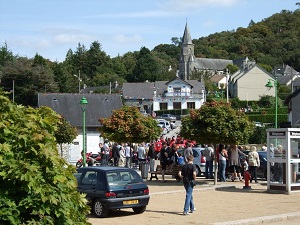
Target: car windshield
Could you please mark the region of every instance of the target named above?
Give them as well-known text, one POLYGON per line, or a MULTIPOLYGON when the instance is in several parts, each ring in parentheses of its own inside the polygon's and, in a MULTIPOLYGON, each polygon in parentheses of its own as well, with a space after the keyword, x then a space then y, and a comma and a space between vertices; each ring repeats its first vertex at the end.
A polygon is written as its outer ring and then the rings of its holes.
POLYGON ((129 184, 138 183, 142 183, 143 181, 139 174, 135 171, 131 171, 127 170, 129 171, 111 171, 107 172, 106 177, 107 175, 107 179, 109 186, 125 185, 129 184))

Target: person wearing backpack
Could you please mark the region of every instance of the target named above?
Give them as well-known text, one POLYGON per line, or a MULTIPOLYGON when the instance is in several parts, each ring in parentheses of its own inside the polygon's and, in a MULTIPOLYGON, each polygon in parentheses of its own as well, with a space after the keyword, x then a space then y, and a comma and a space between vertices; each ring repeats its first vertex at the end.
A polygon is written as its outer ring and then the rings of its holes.
POLYGON ((259 155, 255 146, 253 146, 252 145, 251 150, 248 155, 248 163, 250 168, 249 169, 250 175, 251 173, 250 183, 252 183, 252 180, 255 180, 255 183, 258 183, 257 178, 257 170, 260 165, 260 162, 259 155))

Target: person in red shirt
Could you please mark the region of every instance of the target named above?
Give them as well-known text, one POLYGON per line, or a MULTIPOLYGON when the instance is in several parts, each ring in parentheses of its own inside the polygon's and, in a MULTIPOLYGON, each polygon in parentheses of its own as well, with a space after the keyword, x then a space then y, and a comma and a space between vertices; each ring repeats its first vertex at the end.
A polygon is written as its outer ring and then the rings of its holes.
POLYGON ((156 153, 160 152, 162 147, 162 142, 159 138, 155 143, 155 145, 154 149, 156 153))

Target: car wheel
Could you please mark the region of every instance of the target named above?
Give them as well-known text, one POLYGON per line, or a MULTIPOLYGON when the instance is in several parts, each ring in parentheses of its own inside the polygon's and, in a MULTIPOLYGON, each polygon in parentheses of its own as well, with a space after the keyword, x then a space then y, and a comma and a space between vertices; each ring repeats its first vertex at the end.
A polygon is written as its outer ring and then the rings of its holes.
POLYGON ((144 212, 146 210, 146 206, 142 206, 140 207, 134 207, 132 208, 133 210, 136 214, 140 214, 144 212))
POLYGON ((108 211, 102 202, 98 199, 97 199, 95 200, 94 200, 92 208, 92 213, 97 217, 102 218, 107 216, 108 215, 108 211))

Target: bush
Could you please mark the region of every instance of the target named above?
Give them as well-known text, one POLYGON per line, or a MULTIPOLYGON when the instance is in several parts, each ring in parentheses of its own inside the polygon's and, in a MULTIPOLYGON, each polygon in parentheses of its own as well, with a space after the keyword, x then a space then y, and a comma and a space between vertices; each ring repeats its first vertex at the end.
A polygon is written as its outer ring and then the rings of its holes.
POLYGON ((75 167, 67 164, 65 160, 59 157, 56 145, 57 144, 54 135, 59 120, 59 116, 49 108, 43 108, 35 109, 14 105, 4 96, 0 95, 0 206, 0 220, 2 225, 11 224, 15 225, 24 224, 52 224, 50 225, 88 224, 86 216, 89 212, 89 208, 84 197, 78 193, 76 180, 73 174, 75 167))

